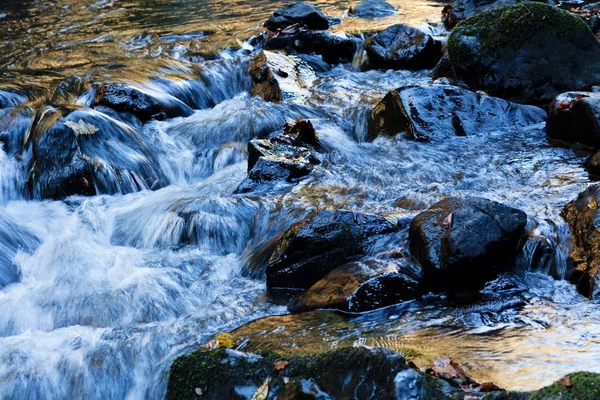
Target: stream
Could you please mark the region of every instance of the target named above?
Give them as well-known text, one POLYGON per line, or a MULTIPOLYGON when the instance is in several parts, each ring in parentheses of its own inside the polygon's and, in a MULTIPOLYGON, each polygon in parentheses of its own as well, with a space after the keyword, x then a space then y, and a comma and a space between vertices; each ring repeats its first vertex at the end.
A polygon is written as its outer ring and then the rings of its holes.
MULTIPOLYGON (((438 295, 350 317, 352 326, 326 344, 333 347, 338 340, 397 348, 407 345, 421 349, 426 358, 447 355, 464 365, 473 377, 515 390, 535 390, 572 371, 600 371, 600 306, 584 298, 563 278, 569 247, 569 228, 560 216, 561 209, 592 182, 582 167, 586 154, 547 143, 544 125, 422 143, 381 136, 372 143, 365 142, 368 112, 388 91, 407 84, 432 82, 427 71, 355 71, 351 65, 328 66, 314 56, 300 56, 301 68, 312 77, 311 85, 279 105, 248 95, 251 82, 246 68, 256 49, 251 38, 262 31, 259 25, 283 2, 268 0, 159 0, 151 2, 139 0, 28 0, 0 5, 0 72, 0 249, 0 398, 162 399, 165 395, 169 368, 174 359, 254 319, 287 313, 287 308, 270 299, 265 289, 264 266, 253 257, 257 249, 314 210, 345 209, 411 218, 446 196, 478 196, 507 204, 528 213, 527 231, 550 238, 555 249, 555 265, 543 265, 525 248, 519 259, 519 272, 499 277, 485 289, 499 300, 469 307, 455 304, 438 295), (20 147, 35 110, 61 114, 74 108, 89 114, 101 134, 115 133, 98 152, 101 158, 127 166, 131 179, 115 179, 109 167, 95 197, 72 196, 60 201, 42 199, 38 192, 26 190, 32 149, 20 147), (251 138, 264 137, 297 118, 311 119, 324 149, 321 162, 309 177, 296 184, 281 183, 266 191, 235 192, 247 175, 247 143, 251 138), (177 98, 194 108, 190 116, 143 123, 120 120, 107 109, 89 110, 88 82, 120 81, 164 98, 177 98), (138 141, 132 144, 128 132, 134 132, 138 141), (155 181, 139 179, 145 173, 155 181)), ((404 22, 442 35, 438 23, 443 1, 390 0, 401 13, 373 22, 345 16, 348 1, 314 1, 326 14, 345 18, 332 30, 357 33, 404 22)))

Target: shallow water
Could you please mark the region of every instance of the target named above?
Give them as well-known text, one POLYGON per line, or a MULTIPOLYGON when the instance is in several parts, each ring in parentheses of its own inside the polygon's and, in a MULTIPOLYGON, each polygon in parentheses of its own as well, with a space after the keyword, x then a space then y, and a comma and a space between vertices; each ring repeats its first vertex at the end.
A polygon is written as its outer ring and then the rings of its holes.
MULTIPOLYGON (((388 91, 405 84, 430 81, 426 72, 386 71, 354 72, 350 66, 327 67, 308 56, 301 69, 315 80, 305 90, 279 105, 248 96, 250 84, 245 68, 254 49, 246 39, 260 31, 257 27, 281 2, 218 1, 59 1, 3 5, 0 27, 4 35, 0 83, 2 105, 0 125, 6 146, 0 153, 0 239, 6 248, 0 262, 0 282, 11 283, 0 289, 0 398, 163 398, 170 364, 176 357, 255 318, 284 313, 286 308, 269 302, 262 274, 264 266, 255 262, 258 249, 312 210, 342 208, 411 217, 446 195, 477 195, 508 204, 528 212, 530 232, 546 235, 556 246, 558 279, 565 271, 569 229, 559 216, 561 208, 591 182, 581 166, 585 155, 548 145, 542 125, 511 132, 484 132, 480 135, 429 143, 383 138, 364 144, 367 111, 388 91), (75 196, 62 201, 41 200, 25 190, 32 149, 21 145, 34 112, 59 113, 70 107, 92 116, 102 135, 112 131, 119 138, 96 150, 99 157, 125 166, 133 180, 116 180, 108 163, 102 193, 111 193, 88 198, 75 196), (295 185, 282 184, 266 192, 235 193, 247 172, 247 141, 265 136, 298 117, 312 119, 323 144, 322 163, 309 178, 295 185), (113 80, 126 82, 161 96, 178 98, 195 108, 192 116, 140 125, 103 110, 91 111, 87 83, 113 80), (214 51, 232 43, 242 47, 220 53, 214 51), (143 174, 151 174, 156 180, 141 183, 143 174)), ((599 370, 600 346, 598 305, 579 296, 571 285, 542 273, 527 273, 529 254, 522 255, 522 274, 513 278, 512 289, 490 290, 520 299, 499 309, 490 302, 473 309, 444 303, 443 299, 414 302, 355 317, 348 341, 388 347, 405 340, 423 354, 423 362, 446 353, 465 365, 474 376, 513 389, 535 389, 575 370, 599 370), (381 340, 381 330, 389 330, 392 337, 381 340)), ((400 15, 373 23, 349 18, 334 30, 366 31, 400 21, 422 26, 429 20, 436 20, 443 3, 405 0, 391 2, 401 9, 400 15)), ((344 16, 347 1, 317 1, 329 15, 344 16)))

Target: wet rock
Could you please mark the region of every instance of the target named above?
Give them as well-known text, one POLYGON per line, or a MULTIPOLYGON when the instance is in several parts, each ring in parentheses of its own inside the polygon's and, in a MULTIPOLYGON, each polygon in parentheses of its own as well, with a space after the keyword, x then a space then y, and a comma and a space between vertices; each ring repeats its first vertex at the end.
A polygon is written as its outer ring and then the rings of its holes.
MULTIPOLYGON (((509 5, 513 5, 529 1, 530 0, 456 0, 450 5, 444 8, 443 13, 443 22, 447 29, 451 29, 459 22, 467 18, 486 11, 503 6, 509 5)), ((554 5, 556 3, 552 0, 544 1, 539 1, 554 5)))
POLYGON ((320 163, 318 159, 308 147, 319 147, 317 134, 310 121, 297 120, 295 124, 286 124, 283 133, 270 139, 252 139, 248 145, 248 179, 240 186, 239 191, 244 192, 251 190, 258 184, 280 180, 291 181, 305 176, 312 172, 314 166, 320 163))
POLYGON ((172 96, 162 93, 160 97, 149 94, 133 87, 114 83, 112 84, 98 84, 94 86, 96 94, 95 95, 94 104, 98 106, 105 106, 120 112, 125 112, 133 114, 143 122, 153 119, 158 119, 182 117, 190 116, 194 112, 191 108, 179 100, 172 96))
POLYGON ((316 78, 316 76, 310 68, 295 58, 281 54, 268 51, 262 51, 254 57, 249 67, 249 72, 252 79, 252 84, 250 94, 253 96, 261 96, 265 101, 278 102, 307 94, 307 90, 316 78))
POLYGON ((600 186, 594 185, 587 189, 574 200, 567 204, 563 210, 562 215, 569 226, 571 233, 571 245, 567 268, 566 278, 575 284, 579 292, 586 297, 600 297, 600 289, 598 283, 599 278, 598 274, 600 262, 600 241, 598 205, 600 201, 600 186))
POLYGON ((369 58, 369 66, 373 68, 386 69, 422 69, 433 68, 441 58, 442 54, 442 44, 426 33, 418 29, 402 24, 397 24, 390 27, 368 39, 365 45, 365 49, 369 58))
POLYGON ((561 94, 554 99, 549 106, 548 117, 546 125, 546 131, 549 138, 569 143, 579 143, 591 146, 595 148, 600 148, 600 93, 586 92, 569 92, 561 94))
POLYGON ((399 12, 395 7, 384 0, 363 0, 355 6, 352 6, 349 10, 349 14, 360 18, 371 19, 387 17, 395 15, 399 12))
POLYGON ((583 20, 565 11, 540 3, 532 2, 515 5, 500 7, 477 15, 463 21, 453 30, 448 39, 447 50, 454 77, 463 80, 472 88, 486 91, 490 95, 525 103, 548 103, 560 93, 572 90, 578 90, 584 85, 600 81, 600 44, 583 20))
POLYGON ((279 242, 269 262, 266 272, 268 289, 308 289, 335 268, 349 261, 354 257, 365 254, 370 244, 381 235, 395 231, 397 227, 385 218, 376 215, 340 210, 322 212, 292 225, 279 242))
POLYGON ((513 266, 519 241, 528 218, 524 212, 493 201, 479 198, 448 198, 435 204, 428 210, 414 218, 409 231, 409 242, 411 254, 421 263, 425 279, 435 287, 451 291, 477 288, 513 266))
POLYGON ((325 30, 329 28, 329 22, 327 18, 320 9, 306 2, 295 2, 284 7, 274 12, 265 23, 265 27, 271 31, 275 31, 279 29, 284 29, 292 25, 299 24, 308 29, 315 30, 325 30))
POLYGON ((234 351, 226 349, 210 350, 201 350, 178 359, 172 364, 167 393, 167 399, 193 398, 199 391, 205 399, 250 398, 268 378, 269 398, 290 399, 312 399, 316 398, 355 399, 375 398, 380 399, 420 399, 419 394, 426 393, 426 398, 446 399, 459 398, 459 390, 451 388, 444 392, 437 378, 425 375, 409 367, 402 356, 392 351, 378 348, 370 349, 358 347, 333 350, 325 353, 282 358, 276 354, 266 354, 259 355, 234 351), (275 363, 283 360, 289 363, 282 369, 274 368, 275 363), (414 397, 395 397, 398 393, 414 397))
POLYGON ((289 306, 291 312, 302 312, 319 308, 358 312, 370 310, 398 303, 416 298, 423 293, 421 286, 421 268, 411 264, 409 260, 401 260, 395 263, 385 260, 372 259, 361 262, 352 262, 336 268, 302 294, 296 297, 289 306))
POLYGON ((37 115, 32 132, 33 157, 28 184, 34 198, 60 199, 72 195, 90 196, 100 193, 113 194, 162 187, 164 178, 156 161, 144 146, 140 137, 131 129, 93 110, 85 109, 70 111, 62 111, 49 108, 37 115), (83 123, 98 131, 91 133, 78 133, 66 124, 79 124, 83 123))
POLYGON ((585 162, 584 164, 584 168, 588 171, 590 175, 597 178, 600 177, 600 152, 596 152, 588 157, 585 162))
POLYGON ((457 136, 469 136, 510 129, 516 129, 543 122, 546 116, 544 111, 538 107, 521 105, 449 85, 431 85, 427 86, 407 86, 389 92, 374 109, 369 118, 369 133, 366 140, 371 141, 380 135, 392 136, 404 131, 408 138, 416 140, 435 140, 457 136))
POLYGON ((328 31, 319 30, 315 31, 305 29, 296 25, 289 27, 282 31, 270 34, 265 41, 264 48, 268 50, 285 50, 289 52, 304 53, 314 53, 320 55, 325 62, 332 63, 351 62, 358 47, 358 40, 341 34, 334 34, 328 31))

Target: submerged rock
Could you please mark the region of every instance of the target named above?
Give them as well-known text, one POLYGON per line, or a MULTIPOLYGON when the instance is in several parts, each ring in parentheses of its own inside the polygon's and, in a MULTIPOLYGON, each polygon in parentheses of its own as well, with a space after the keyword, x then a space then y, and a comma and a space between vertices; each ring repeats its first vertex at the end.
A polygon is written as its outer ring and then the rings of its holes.
POLYGON ((317 30, 325 30, 329 28, 329 21, 320 9, 306 2, 294 2, 296 3, 289 4, 274 12, 265 23, 265 27, 272 31, 279 29, 283 29, 295 24, 299 24, 308 29, 317 30))
POLYGON ((291 312, 301 312, 321 308, 357 312, 370 310, 414 299, 423 293, 421 286, 421 268, 411 264, 409 260, 401 260, 405 262, 392 263, 388 260, 373 259, 362 262, 352 262, 336 268, 302 294, 295 298, 289 306, 291 312))
POLYGON ((396 24, 375 35, 367 40, 365 44, 365 49, 369 58, 369 66, 373 68, 386 69, 420 69, 433 68, 440 59, 442 55, 442 44, 426 33, 416 28, 401 24, 396 24))
POLYGON ((153 119, 160 119, 190 116, 194 112, 191 108, 176 98, 167 94, 163 94, 159 97, 151 95, 133 87, 120 84, 111 83, 95 85, 95 95, 94 104, 98 106, 105 106, 117 111, 130 113, 136 116, 143 122, 153 119))
POLYGON ((579 292, 585 296, 596 298, 600 296, 599 276, 600 254, 600 235, 598 222, 599 218, 598 205, 600 201, 600 185, 592 185, 574 200, 567 204, 563 211, 562 215, 569 226, 571 233, 571 245, 567 268, 566 278, 575 284, 579 292))
POLYGON ((447 50, 453 76, 464 81, 472 88, 483 90, 491 95, 525 103, 548 103, 560 93, 572 90, 578 90, 585 84, 600 82, 600 43, 582 19, 557 8, 536 2, 500 7, 477 15, 465 20, 454 29, 448 38, 447 50))
POLYGON ((325 62, 332 63, 351 62, 358 48, 358 43, 357 39, 332 33, 328 31, 320 30, 307 30, 301 27, 296 26, 292 26, 284 30, 269 35, 265 41, 264 48, 270 50, 285 50, 289 52, 306 53, 314 53, 320 55, 325 62))
POLYGON ((164 186, 164 179, 157 162, 144 145, 137 133, 125 125, 94 110, 84 109, 63 112, 49 108, 40 113, 34 124, 32 136, 33 148, 33 158, 28 181, 28 185, 34 198, 60 199, 72 195, 86 195, 123 193, 145 189, 155 189, 164 186), (81 124, 90 130, 78 128, 81 124))
POLYGON ((399 12, 395 7, 384 0, 363 0, 355 6, 350 7, 349 14, 360 18, 370 19, 387 17, 395 15, 399 12))
POLYGON ((435 204, 428 210, 416 216, 411 224, 409 232, 410 253, 422 264, 425 279, 431 282, 434 287, 450 290, 457 290, 477 288, 511 267, 514 262, 518 245, 528 218, 524 212, 493 201, 479 198, 448 198, 435 204))
POLYGON ((347 262, 356 256, 365 254, 369 245, 381 235, 395 231, 397 227, 385 218, 375 215, 342 210, 322 212, 299 222, 290 227, 279 242, 270 260, 266 270, 268 289, 308 289, 335 268, 347 262))
POLYGON ((543 122, 546 116, 544 111, 538 107, 521 105, 449 85, 430 85, 426 86, 407 86, 389 92, 374 109, 369 118, 369 133, 366 139, 370 141, 380 135, 393 136, 400 132, 405 132, 410 139, 419 140, 433 140, 457 136, 468 136, 486 134, 491 131, 499 131, 509 129, 516 129, 543 122))
POLYGON ((569 92, 561 94, 555 98, 549 106, 548 117, 546 125, 546 131, 549 138, 569 143, 579 143, 591 146, 595 148, 600 148, 600 93, 586 92, 569 92))
POLYGON ((249 66, 249 73, 252 79, 252 84, 250 94, 253 96, 261 96, 265 101, 276 102, 280 102, 286 99, 302 96, 312 84, 316 77, 310 68, 295 58, 281 54, 268 51, 262 51, 254 57, 249 66))

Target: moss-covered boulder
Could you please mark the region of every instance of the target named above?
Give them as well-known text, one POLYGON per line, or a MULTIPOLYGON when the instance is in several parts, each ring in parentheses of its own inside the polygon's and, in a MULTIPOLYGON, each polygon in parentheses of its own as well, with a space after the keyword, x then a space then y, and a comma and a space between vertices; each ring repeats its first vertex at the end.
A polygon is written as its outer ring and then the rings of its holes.
POLYGON ((449 29, 453 28, 456 24, 456 23, 480 13, 502 6, 518 4, 524 2, 533 1, 537 1, 553 5, 557 3, 552 0, 470 0, 456 0, 450 5, 444 8, 442 15, 445 26, 449 29))
POLYGON ((171 368, 167 399, 191 399, 199 397, 205 399, 250 399, 260 388, 267 399, 309 399, 322 398, 345 399, 460 399, 464 398, 464 392, 436 378, 421 373, 409 367, 402 356, 389 350, 358 347, 335 350, 325 353, 306 356, 284 357, 271 353, 257 355, 225 349, 199 351, 177 359, 171 368))
POLYGON ((576 372, 568 375, 551 385, 535 392, 531 393, 528 399, 533 400, 595 400, 600 399, 600 374, 588 372, 576 372))
POLYGON ((450 34, 447 44, 448 59, 453 76, 462 79, 472 88, 486 91, 490 95, 528 103, 548 103, 559 93, 579 89, 583 85, 600 81, 600 44, 583 20, 563 10, 542 3, 530 2, 496 8, 464 20, 450 34))

